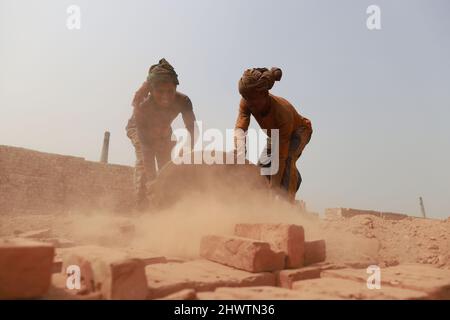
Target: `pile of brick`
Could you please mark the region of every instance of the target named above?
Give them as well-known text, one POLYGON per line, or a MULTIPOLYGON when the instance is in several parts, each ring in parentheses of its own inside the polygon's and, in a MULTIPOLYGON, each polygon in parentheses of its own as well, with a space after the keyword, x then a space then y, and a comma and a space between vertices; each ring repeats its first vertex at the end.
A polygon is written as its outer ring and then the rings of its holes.
POLYGON ((302 226, 289 224, 236 224, 233 236, 225 236, 209 235, 202 238, 200 250, 200 255, 209 260, 239 269, 251 272, 259 272, 298 268, 315 263, 324 261, 326 257, 325 240, 311 241, 305 241, 304 230, 302 226))
POLYGON ((238 224, 232 236, 207 235, 202 239, 200 247, 201 259, 187 261, 157 255, 152 253, 131 248, 112 248, 88 245, 78 245, 68 240, 53 238, 50 230, 38 230, 17 235, 19 238, 0 239, 0 299, 199 299, 420 299, 450 299, 450 271, 422 265, 400 265, 381 269, 381 289, 372 289, 367 286, 367 263, 353 263, 338 265, 326 262, 325 242, 321 240, 308 242, 304 240, 304 231, 301 226, 281 224, 238 224))
POLYGON ((44 239, 36 240, 24 238, 10 238, 0 240, 0 299, 132 299, 146 299, 148 295, 148 288, 145 267, 150 264, 174 262, 163 257, 144 253, 93 246, 75 246, 55 248, 55 245, 44 239))

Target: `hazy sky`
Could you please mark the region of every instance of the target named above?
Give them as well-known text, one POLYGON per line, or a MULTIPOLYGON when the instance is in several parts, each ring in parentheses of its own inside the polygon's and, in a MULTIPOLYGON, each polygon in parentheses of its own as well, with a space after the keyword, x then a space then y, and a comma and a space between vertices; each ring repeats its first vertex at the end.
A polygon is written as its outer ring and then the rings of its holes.
POLYGON ((34 1, 0 0, 0 144, 23 147, 49 152, 81 156, 95 161, 99 159, 104 130, 111 131, 110 162, 133 165, 134 153, 124 129, 132 110, 130 103, 134 92, 145 78, 149 66, 165 56, 174 66, 180 78, 179 90, 190 96, 198 119, 207 127, 222 129, 234 127, 239 99, 236 83, 246 67, 280 66, 284 73, 282 81, 275 84, 272 92, 289 100, 301 114, 311 119, 315 132, 298 165, 304 179, 299 195, 311 209, 321 211, 327 207, 349 207, 381 210, 420 215, 418 197, 423 196, 428 214, 434 217, 450 216, 450 2, 446 0, 347 1, 258 1, 254 0, 186 1, 128 1, 72 0, 34 1), (374 3, 381 8, 381 30, 369 31, 366 26, 366 8, 374 3), (68 5, 78 5, 81 10, 81 30, 69 30, 66 26, 68 5))

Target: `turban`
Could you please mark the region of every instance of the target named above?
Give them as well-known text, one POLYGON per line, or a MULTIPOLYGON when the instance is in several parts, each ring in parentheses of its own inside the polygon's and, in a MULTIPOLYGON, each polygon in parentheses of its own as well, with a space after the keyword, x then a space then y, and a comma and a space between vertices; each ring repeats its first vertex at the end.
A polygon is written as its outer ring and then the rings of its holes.
POLYGON ((275 81, 279 81, 282 77, 282 73, 281 69, 277 68, 271 68, 270 70, 266 68, 255 68, 251 69, 247 69, 243 74, 239 81, 239 91, 241 95, 245 95, 251 92, 261 92, 270 90, 273 86, 275 81))
POLYGON ((179 84, 178 80, 178 76, 171 64, 167 62, 164 58, 160 60, 158 64, 153 65, 150 67, 148 75, 147 80, 149 83, 160 82, 172 82, 177 85, 179 84))

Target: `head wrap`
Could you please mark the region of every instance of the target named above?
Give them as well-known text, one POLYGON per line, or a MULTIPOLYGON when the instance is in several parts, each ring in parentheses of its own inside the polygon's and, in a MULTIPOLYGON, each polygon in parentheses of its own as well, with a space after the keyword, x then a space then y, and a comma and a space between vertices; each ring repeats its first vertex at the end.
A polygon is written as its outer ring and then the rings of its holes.
POLYGON ((280 68, 273 67, 270 70, 266 68, 259 68, 247 69, 243 74, 239 81, 239 91, 241 95, 245 95, 254 92, 262 92, 270 90, 273 86, 275 81, 279 81, 282 76, 282 72, 280 68))
POLYGON ((157 82, 172 82, 176 85, 180 84, 179 83, 178 80, 178 76, 171 64, 166 60, 163 57, 159 62, 159 63, 151 66, 148 73, 147 81, 151 84, 157 82))

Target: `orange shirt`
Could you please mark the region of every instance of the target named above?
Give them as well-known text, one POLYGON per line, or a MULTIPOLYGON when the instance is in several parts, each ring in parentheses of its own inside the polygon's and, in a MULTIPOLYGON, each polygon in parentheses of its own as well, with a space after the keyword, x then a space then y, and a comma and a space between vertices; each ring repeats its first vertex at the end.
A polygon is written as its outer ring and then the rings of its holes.
POLYGON ((278 173, 272 178, 272 185, 279 186, 284 173, 286 161, 289 151, 290 138, 294 131, 300 129, 301 135, 301 144, 300 149, 302 150, 309 141, 312 134, 312 129, 311 122, 306 118, 301 116, 291 104, 286 99, 270 94, 270 111, 264 116, 252 112, 251 107, 245 99, 241 99, 239 108, 239 112, 235 127, 247 131, 249 126, 251 114, 252 114, 262 129, 266 129, 269 136, 271 135, 269 129, 279 129, 279 168, 278 173))

